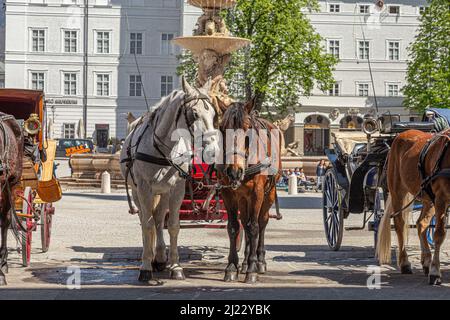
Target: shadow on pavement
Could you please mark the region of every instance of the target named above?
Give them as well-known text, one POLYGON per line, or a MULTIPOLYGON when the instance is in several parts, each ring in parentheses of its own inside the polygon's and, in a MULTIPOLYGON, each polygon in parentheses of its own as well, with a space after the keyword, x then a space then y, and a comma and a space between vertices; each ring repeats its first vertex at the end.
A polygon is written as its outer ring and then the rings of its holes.
POLYGON ((127 199, 125 194, 99 194, 83 193, 63 192, 63 196, 68 196, 79 197, 83 198, 107 200, 118 201, 126 201, 127 199))

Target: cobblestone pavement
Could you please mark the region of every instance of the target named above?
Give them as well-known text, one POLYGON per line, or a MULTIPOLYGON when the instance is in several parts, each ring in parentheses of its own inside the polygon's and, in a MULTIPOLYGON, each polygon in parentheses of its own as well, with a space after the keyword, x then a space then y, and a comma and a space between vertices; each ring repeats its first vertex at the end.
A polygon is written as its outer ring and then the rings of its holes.
MULTIPOLYGON (((445 284, 439 287, 428 286, 426 277, 421 272, 418 241, 414 229, 410 229, 409 250, 414 270, 414 275, 401 275, 395 267, 382 267, 381 290, 371 290, 367 289, 368 267, 376 264, 373 254, 373 234, 368 231, 345 231, 342 249, 336 253, 329 250, 324 237, 320 194, 307 193, 296 196, 281 195, 280 200, 284 217, 282 221, 270 220, 266 238, 268 272, 260 277, 260 282, 255 285, 243 284, 243 274, 238 283, 224 283, 222 279, 226 261, 228 241, 225 229, 181 229, 179 241, 181 258, 187 277, 185 281, 169 280, 167 271, 154 274, 160 281, 151 285, 142 285, 137 281, 141 244, 141 237, 138 217, 129 215, 125 196, 122 192, 106 195, 84 191, 66 191, 62 200, 56 204, 51 247, 47 253, 41 253, 39 247, 39 232, 35 232, 31 268, 22 268, 19 264, 19 255, 13 250, 10 255, 10 269, 7 278, 9 286, 0 289, 0 299, 168 299, 382 299, 449 298, 449 242, 445 242, 441 258, 445 284), (65 284, 70 276, 68 267, 81 268, 81 289, 69 290, 65 284)), ((354 215, 345 221, 346 226, 359 226, 362 222, 362 216, 354 215)), ((10 236, 10 247, 16 245, 10 236)))

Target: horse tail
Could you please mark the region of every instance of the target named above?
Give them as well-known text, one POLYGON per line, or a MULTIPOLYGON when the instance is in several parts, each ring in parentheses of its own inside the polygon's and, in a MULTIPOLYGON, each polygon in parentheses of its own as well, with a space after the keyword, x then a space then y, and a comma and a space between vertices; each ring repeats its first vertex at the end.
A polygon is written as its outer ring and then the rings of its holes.
POLYGON ((391 262, 391 215, 393 212, 391 195, 389 195, 386 201, 385 212, 381 219, 378 229, 377 241, 376 250, 376 256, 380 264, 380 265, 385 264, 390 264, 391 262))

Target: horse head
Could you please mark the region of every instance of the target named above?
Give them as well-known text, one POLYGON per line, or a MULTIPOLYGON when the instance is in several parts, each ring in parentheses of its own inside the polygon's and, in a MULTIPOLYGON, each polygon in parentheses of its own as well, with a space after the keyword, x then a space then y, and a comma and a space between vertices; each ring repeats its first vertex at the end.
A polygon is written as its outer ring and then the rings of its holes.
POLYGON ((244 179, 246 167, 249 161, 252 133, 253 123, 254 123, 253 119, 252 111, 255 105, 255 98, 246 103, 238 102, 233 102, 225 111, 220 127, 221 132, 224 138, 224 162, 223 173, 230 181, 234 188, 238 187, 243 179, 244 179))

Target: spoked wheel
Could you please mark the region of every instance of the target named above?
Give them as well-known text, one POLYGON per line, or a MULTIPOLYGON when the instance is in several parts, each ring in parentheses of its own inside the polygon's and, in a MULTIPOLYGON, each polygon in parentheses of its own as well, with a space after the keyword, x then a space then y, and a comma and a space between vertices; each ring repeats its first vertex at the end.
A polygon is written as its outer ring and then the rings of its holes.
POLYGON ((21 215, 27 215, 20 218, 21 222, 22 228, 19 228, 20 235, 21 241, 21 246, 22 264, 24 267, 28 267, 30 263, 31 255, 32 233, 34 226, 33 217, 32 219, 33 212, 32 208, 33 200, 33 196, 32 191, 30 187, 26 187, 24 191, 22 205, 22 210, 21 215))
POLYGON ((323 213, 325 233, 327 238, 328 245, 332 250, 337 251, 340 249, 343 235, 343 226, 344 218, 342 208, 342 193, 338 184, 334 171, 331 169, 326 172, 323 183, 323 213))
POLYGON ((42 252, 47 252, 49 248, 51 235, 52 219, 54 211, 53 205, 49 203, 45 203, 41 205, 41 242, 42 252))
POLYGON ((378 235, 378 230, 381 219, 384 214, 385 206, 384 196, 384 192, 382 188, 378 187, 375 193, 374 201, 373 216, 373 221, 374 243, 374 247, 376 250, 378 235))

